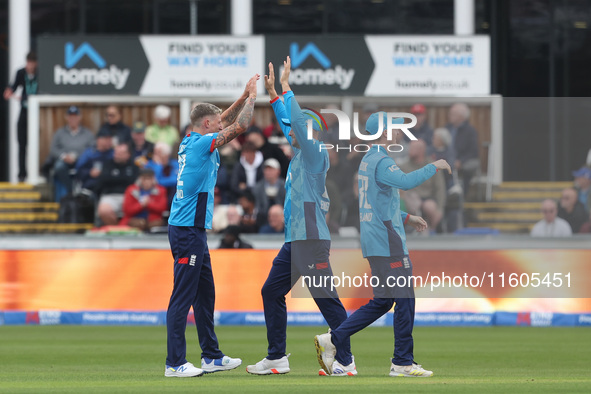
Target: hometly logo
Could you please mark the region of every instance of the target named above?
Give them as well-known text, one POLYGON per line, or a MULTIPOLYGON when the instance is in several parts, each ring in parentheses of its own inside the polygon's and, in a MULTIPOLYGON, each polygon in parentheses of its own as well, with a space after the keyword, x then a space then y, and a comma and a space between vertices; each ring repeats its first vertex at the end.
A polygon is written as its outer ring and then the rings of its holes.
POLYGON ((58 64, 54 66, 54 83, 57 85, 113 85, 115 89, 120 90, 125 87, 130 73, 130 68, 121 69, 112 63, 107 69, 107 63, 97 50, 89 43, 84 41, 77 49, 72 42, 67 42, 64 47, 64 68, 58 64), (85 56, 89 58, 97 68, 74 68, 85 56))
MULTIPOLYGON (((342 90, 346 90, 351 86, 355 73, 354 69, 347 70, 342 66, 338 64, 331 68, 332 62, 313 42, 309 42, 300 50, 299 43, 293 42, 290 45, 290 57, 292 61, 292 69, 289 80, 290 84, 297 85, 337 85, 342 90), (299 68, 311 55, 322 68, 299 68)), ((280 72, 284 71, 282 66, 280 72)))
MULTIPOLYGON (((383 117, 379 117, 378 128, 381 132, 373 134, 363 133, 359 131, 359 114, 354 111, 353 118, 353 132, 356 137, 363 141, 374 141, 378 139, 386 132, 388 141, 394 141, 392 130, 401 130, 412 142, 418 139, 408 130, 416 125, 417 121, 416 116, 410 113, 398 112, 390 112, 386 113, 387 124, 385 126, 383 117), (406 123, 405 119, 410 119, 410 122, 406 123)), ((307 137, 309 140, 313 139, 313 129, 322 130, 322 125, 326 126, 326 122, 324 118, 321 114, 332 114, 336 116, 339 124, 338 141, 346 141, 351 139, 351 122, 349 117, 345 112, 334 109, 321 109, 319 113, 316 111, 305 109, 311 112, 305 114, 310 118, 306 120, 307 128, 307 137)), ((319 151, 332 149, 361 152, 367 152, 372 147, 368 144, 361 144, 339 145, 319 143, 319 151)), ((383 144, 377 144, 390 152, 401 152, 404 146, 394 143, 389 145, 383 144)))

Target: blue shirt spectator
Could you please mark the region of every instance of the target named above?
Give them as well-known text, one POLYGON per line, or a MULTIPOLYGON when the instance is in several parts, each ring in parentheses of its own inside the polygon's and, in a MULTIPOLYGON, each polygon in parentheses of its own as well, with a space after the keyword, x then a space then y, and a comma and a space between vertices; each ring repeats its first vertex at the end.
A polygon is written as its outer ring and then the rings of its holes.
POLYGON ((110 134, 106 131, 101 131, 97 134, 95 146, 86 149, 79 158, 76 164, 76 176, 81 181, 83 189, 93 190, 95 187, 99 176, 105 163, 109 160, 113 158, 112 139, 110 134))

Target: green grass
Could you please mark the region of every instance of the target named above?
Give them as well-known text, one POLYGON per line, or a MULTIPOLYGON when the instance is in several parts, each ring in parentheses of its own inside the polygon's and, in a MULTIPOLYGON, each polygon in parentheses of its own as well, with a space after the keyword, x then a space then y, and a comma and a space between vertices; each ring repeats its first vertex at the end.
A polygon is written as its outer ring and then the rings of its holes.
MULTIPOLYGON (((312 336, 323 331, 324 327, 290 327, 288 333, 291 373, 277 376, 250 376, 245 371, 245 365, 257 362, 265 356, 266 340, 264 327, 217 327, 222 350, 229 355, 243 358, 243 365, 236 370, 212 374, 190 379, 163 378, 166 346, 166 327, 17 326, 0 326, 0 392, 139 392, 143 393, 208 391, 212 393, 227 392, 316 392, 374 392, 397 391, 405 393, 424 392, 467 393, 503 392, 560 392, 591 392, 591 330, 587 328, 542 328, 508 327, 469 328, 455 327, 420 327, 415 329, 415 358, 436 374, 431 378, 388 378, 393 341, 391 328, 368 328, 351 338, 359 375, 352 378, 319 377, 312 336)), ((191 325, 188 329, 188 359, 198 365, 200 356, 195 328, 191 325)))

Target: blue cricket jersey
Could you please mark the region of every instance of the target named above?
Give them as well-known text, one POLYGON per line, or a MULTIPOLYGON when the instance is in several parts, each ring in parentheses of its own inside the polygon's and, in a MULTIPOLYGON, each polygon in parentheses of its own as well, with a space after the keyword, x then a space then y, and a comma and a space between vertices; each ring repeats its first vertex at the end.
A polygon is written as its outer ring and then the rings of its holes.
POLYGON ((169 225, 195 227, 207 229, 211 229, 214 204, 214 192, 220 160, 218 151, 214 145, 218 133, 202 135, 197 133, 189 133, 184 138, 179 146, 178 159, 179 167, 177 179, 177 190, 172 202, 169 220, 169 225))
POLYGON ((306 119, 291 90, 284 94, 285 105, 278 97, 271 103, 277 119, 283 132, 293 149, 294 155, 290 162, 287 177, 285 184, 286 194, 284 205, 285 229, 285 242, 314 239, 325 240, 330 240, 330 234, 325 217, 329 210, 330 200, 325 186, 326 174, 330 166, 328 152, 320 150, 320 143, 316 140, 308 140, 306 119), (295 147, 289 133, 292 127, 300 148, 295 147), (284 124, 281 119, 289 119, 291 127, 284 124))
POLYGON ((407 174, 401 171, 393 159, 388 156, 384 148, 374 145, 364 156, 360 164, 358 175, 360 222, 360 234, 363 257, 375 256, 396 257, 408 256, 404 224, 409 215, 400 210, 400 204, 399 189, 408 190, 418 186, 436 173, 436 168, 433 164, 429 164, 422 168, 407 174))

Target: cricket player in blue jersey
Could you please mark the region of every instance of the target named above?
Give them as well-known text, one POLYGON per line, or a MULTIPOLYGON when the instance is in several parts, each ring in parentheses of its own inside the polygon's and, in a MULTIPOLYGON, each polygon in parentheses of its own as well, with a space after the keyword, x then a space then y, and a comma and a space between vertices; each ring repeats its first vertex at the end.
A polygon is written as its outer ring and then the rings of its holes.
MULTIPOLYGON (((329 261, 330 236, 325 217, 329 208, 329 199, 325 186, 326 174, 329 168, 329 159, 326 150, 320 151, 320 143, 317 139, 318 131, 314 131, 315 139, 307 139, 306 118, 292 92, 288 82, 291 64, 288 56, 281 77, 284 103, 279 99, 274 86, 275 81, 273 65, 269 62, 269 75, 265 77, 265 86, 270 96, 273 109, 284 134, 294 150, 294 155, 290 163, 286 183, 286 196, 284 206, 285 224, 285 243, 274 260, 268 277, 262 289, 268 344, 267 357, 255 364, 247 366, 247 372, 258 375, 283 374, 290 371, 286 347, 287 310, 285 297, 297 281, 302 275, 319 278, 333 277, 329 261)), ((331 328, 336 328, 347 318, 347 314, 336 292, 324 288, 315 288, 309 287, 310 291, 323 316, 331 328)), ((348 339, 345 339, 335 356, 334 365, 335 375, 344 376, 357 374, 348 339)), ((321 283, 319 279, 311 283, 321 283)))
MULTIPOLYGON (((387 140, 387 116, 385 112, 378 112, 371 115, 366 122, 366 131, 370 134, 382 133, 381 137, 375 140, 372 147, 364 156, 359 166, 358 177, 360 221, 360 233, 363 257, 368 259, 373 277, 378 277, 382 286, 373 287, 374 298, 355 312, 337 328, 326 334, 317 335, 315 339, 321 346, 316 346, 321 366, 331 363, 340 346, 347 346, 350 336, 368 326, 390 310, 395 302, 394 317, 395 348, 389 376, 420 377, 428 377, 433 375, 432 371, 425 370, 414 361, 412 332, 414 323, 415 304, 414 291, 412 280, 412 264, 409 258, 404 227, 407 222, 420 232, 428 226, 422 218, 400 211, 399 189, 408 190, 416 187, 434 175, 437 170, 446 170, 451 173, 450 165, 445 160, 439 160, 411 173, 405 174, 388 155, 384 147, 392 142, 387 140)), ((392 134, 396 140, 400 140, 402 132, 396 128, 392 134)), ((399 118, 392 123, 403 123, 403 119, 399 118)))
POLYGON ((167 313, 167 352, 165 377, 190 377, 199 376, 205 373, 234 369, 241 364, 241 360, 224 355, 219 349, 218 340, 214 331, 214 316, 215 290, 210 257, 207 243, 206 228, 211 230, 214 200, 214 191, 220 159, 217 148, 226 144, 246 130, 250 123, 256 98, 256 82, 261 77, 257 74, 248 81, 242 96, 224 112, 215 105, 206 103, 198 104, 190 113, 192 129, 184 138, 179 147, 178 157, 179 165, 176 194, 173 200, 169 220, 169 240, 174 261, 174 285, 167 313), (186 344, 185 333, 188 313, 192 305, 201 349, 201 369, 186 360, 186 344))

